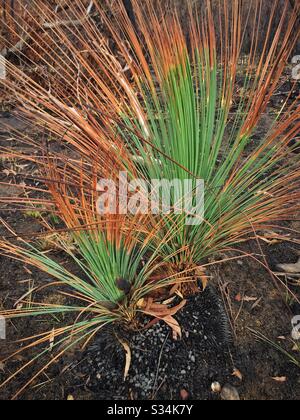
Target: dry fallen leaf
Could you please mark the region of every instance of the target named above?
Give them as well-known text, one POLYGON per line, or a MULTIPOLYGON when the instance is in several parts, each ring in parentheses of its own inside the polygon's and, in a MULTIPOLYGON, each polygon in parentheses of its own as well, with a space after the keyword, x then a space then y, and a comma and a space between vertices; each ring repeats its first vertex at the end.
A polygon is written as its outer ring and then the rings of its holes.
POLYGON ((164 301, 163 302, 164 305, 168 305, 172 303, 176 298, 176 296, 174 296, 164 301))
POLYGON ((235 298, 235 301, 240 302, 242 301, 242 295, 239 293, 238 293, 235 298))
MULTIPOLYGON (((187 301, 183 300, 181 303, 176 306, 171 308, 164 304, 158 303, 153 302, 153 299, 149 298, 144 304, 143 312, 148 315, 153 316, 155 319, 162 320, 173 329, 173 334, 174 340, 182 337, 181 329, 178 323, 173 316, 177 314, 178 311, 182 309, 185 305, 187 301)), ((153 320, 150 324, 153 324, 153 320)))
POLYGON ((180 290, 178 290, 174 293, 177 294, 175 295, 182 299, 184 299, 184 297, 180 290))
POLYGON ((124 374, 124 381, 125 381, 128 375, 131 364, 131 358, 132 360, 131 351, 129 345, 124 341, 120 341, 125 351, 126 356, 126 360, 124 374))
POLYGON ((55 328, 53 328, 51 332, 51 334, 49 340, 50 345, 49 348, 50 353, 53 350, 55 338, 55 328))
POLYGON ((163 318, 163 319, 166 324, 170 326, 173 332, 173 339, 176 340, 181 339, 182 337, 182 331, 180 326, 176 319, 170 315, 163 318))
POLYGON ((281 243, 289 239, 290 238, 290 234, 286 235, 279 234, 275 232, 271 231, 268 232, 267 232, 262 236, 258 236, 258 238, 270 245, 275 245, 279 243, 281 243))
POLYGON ((189 396, 189 393, 184 389, 183 388, 180 392, 181 401, 182 400, 188 400, 189 396))
POLYGON ((197 277, 201 280, 203 289, 204 292, 207 287, 208 283, 208 278, 205 273, 202 267, 197 267, 195 271, 197 277))
POLYGON ((241 381, 243 381, 243 376, 241 372, 237 369, 234 369, 233 374, 232 372, 232 376, 238 377, 237 378, 241 381))
POLYGON ((273 380, 280 383, 285 383, 287 381, 287 377, 272 377, 273 380))
POLYGON ((171 289, 169 293, 169 296, 173 296, 178 291, 179 285, 177 284, 175 284, 171 289))
POLYGON ((279 269, 286 273, 291 274, 300 274, 300 258, 296 264, 281 264, 277 266, 278 268, 279 269))
POLYGON ((242 296, 239 292, 235 298, 236 301, 239 302, 255 302, 259 299, 256 297, 242 296))
POLYGON ((68 401, 74 401, 75 400, 73 396, 71 395, 70 394, 67 398, 68 401))
POLYGON ((208 277, 204 275, 201 277, 201 279, 203 290, 204 291, 205 291, 208 285, 208 277))

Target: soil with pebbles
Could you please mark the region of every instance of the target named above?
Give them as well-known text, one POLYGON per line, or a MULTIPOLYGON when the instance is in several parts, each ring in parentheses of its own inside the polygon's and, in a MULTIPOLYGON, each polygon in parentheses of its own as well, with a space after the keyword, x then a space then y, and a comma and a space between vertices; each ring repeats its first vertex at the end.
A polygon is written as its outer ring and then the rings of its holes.
POLYGON ((222 304, 213 288, 207 288, 205 292, 192 297, 188 301, 185 308, 176 317, 182 327, 182 339, 175 341, 169 327, 161 321, 148 329, 144 329, 136 333, 128 333, 127 337, 122 336, 122 340, 126 339, 131 349, 132 359, 128 376, 124 382, 125 352, 120 343, 115 337, 119 333, 108 330, 100 336, 87 353, 83 356, 84 362, 80 364, 81 374, 89 374, 87 388, 104 398, 128 399, 130 395, 135 399, 170 399, 179 398, 182 390, 188 390, 190 398, 208 399, 212 397, 211 388, 211 383, 218 380, 226 384, 233 371, 232 361, 229 348, 231 341, 231 335, 226 315, 222 304))
MULTIPOLYGON (((111 330, 99 335, 83 355, 81 349, 69 352, 49 368, 47 376, 38 378, 20 398, 28 400, 65 400, 71 395, 75 400, 114 399, 177 399, 184 388, 192 399, 220 399, 219 395, 210 391, 212 381, 219 381, 222 386, 227 383, 236 387, 243 400, 300 400, 300 370, 278 351, 266 343, 254 340, 251 330, 259 331, 297 358, 299 354, 293 353, 291 340, 291 318, 300 314, 300 306, 278 290, 267 271, 251 258, 227 261, 210 269, 211 282, 216 286, 223 285, 230 302, 230 311, 235 333, 235 346, 231 348, 228 327, 220 301, 212 289, 190 299, 187 305, 176 317, 183 329, 183 340, 173 342, 169 327, 160 323, 149 329, 125 336, 132 350, 132 361, 128 378, 123 380, 125 361, 124 350, 111 330), (236 296, 256 297, 258 301, 240 302, 236 296), (242 381, 232 375, 234 367, 239 369, 243 377, 242 381), (286 382, 275 382, 273 377, 286 377, 286 382), (287 337, 283 341, 277 337, 287 337)), ((28 291, 28 277, 38 287, 52 280, 47 276, 33 269, 30 275, 23 264, 0 256, 0 307, 9 308, 28 291)), ((56 319, 43 320, 42 328, 39 321, 28 319, 17 320, 8 325, 8 341, 0 344, 0 359, 16 350, 16 340, 49 330, 59 325, 56 319)), ((299 257, 300 246, 286 242, 270 245, 262 241, 260 245, 271 269, 276 270, 278 264, 296 262, 299 257)), ((26 235, 32 235, 40 230, 39 224, 33 219, 1 209, 0 214, 16 231, 26 235)), ((29 368, 12 382, 1 389, 0 400, 10 399, 32 376, 33 370, 29 368)), ((21 358, 16 358, 0 369, 0 383, 32 358, 33 353, 29 352, 21 358)), ((281 234, 289 233, 292 239, 299 239, 300 223, 297 217, 293 222, 281 225, 292 230, 281 230, 281 234)), ((15 182, 14 175, 6 176, 11 164, 3 160, 0 165, 0 178, 3 183, 15 182)), ((249 255, 262 254, 256 240, 242 245, 242 251, 249 255)), ((26 126, 17 126, 14 118, 0 114, 5 123, 21 130, 26 130, 26 126)), ((53 290, 43 297, 51 302, 57 302, 62 297, 53 290)), ((2 131, 0 122, 0 143, 6 145, 7 131, 2 131)), ((2 195, 12 194, 12 186, 2 185, 2 195)), ((299 286, 287 282, 295 294, 299 297, 299 286)), ((38 363, 34 366, 34 372, 43 366, 38 363)), ((8 233, 0 228, 0 236, 8 233)), ((237 256, 230 253, 221 258, 237 256)), ((62 326, 68 321, 61 319, 62 326)), ((64 263, 65 256, 60 256, 64 263)))
MULTIPOLYGON (((232 346, 228 325, 219 298, 219 292, 211 289, 190 299, 184 309, 175 316, 184 331, 182 341, 173 341, 169 327, 161 323, 139 333, 121 336, 119 331, 114 331, 123 339, 127 339, 132 351, 132 361, 128 378, 123 380, 125 361, 124 350, 112 331, 107 330, 98 336, 83 353, 81 348, 70 351, 47 370, 47 375, 37 379, 20 398, 26 400, 66 400, 70 395, 76 400, 116 400, 153 398, 159 400, 178 399, 182 390, 186 390, 191 400, 220 399, 220 395, 211 393, 211 382, 218 381, 222 385, 229 384, 237 389, 242 400, 300 400, 300 369, 290 363, 289 359, 266 343, 255 340, 250 329, 259 331, 297 357, 297 353, 292 353, 292 346, 289 339, 291 332, 291 317, 299 313, 299 307, 293 304, 289 309, 265 269, 251 258, 239 261, 233 260, 216 266, 210 273, 212 284, 226 284, 226 292, 231 300, 231 307, 236 335, 232 346), (260 301, 254 306, 252 301, 242 303, 235 299, 237 295, 255 297, 260 301), (231 375, 236 367, 242 373, 243 381, 231 375), (276 382, 273 377, 287 377, 286 382, 276 382), (286 337, 286 341, 278 340, 282 336, 286 337)), ((0 305, 11 305, 26 292, 24 268, 22 264, 0 256, 0 305)), ((17 350, 14 341, 58 326, 56 319, 43 320, 43 326, 34 320, 21 319, 8 326, 9 342, 0 347, 0 358, 17 350)), ((292 244, 276 244, 272 246, 261 244, 270 265, 287 261, 296 262, 297 254, 292 244)), ((12 382, 1 389, 0 400, 10 399, 32 376, 44 364, 44 360, 21 374, 12 382)), ((14 359, 0 371, 0 383, 33 357, 30 351, 21 358, 14 359)), ((37 286, 51 280, 32 269, 32 276, 37 286)), ((250 254, 258 253, 256 241, 244 245, 244 251, 250 254)), ((59 297, 53 290, 46 299, 52 302, 56 301, 59 297)), ((296 294, 299 287, 293 290, 296 294)))

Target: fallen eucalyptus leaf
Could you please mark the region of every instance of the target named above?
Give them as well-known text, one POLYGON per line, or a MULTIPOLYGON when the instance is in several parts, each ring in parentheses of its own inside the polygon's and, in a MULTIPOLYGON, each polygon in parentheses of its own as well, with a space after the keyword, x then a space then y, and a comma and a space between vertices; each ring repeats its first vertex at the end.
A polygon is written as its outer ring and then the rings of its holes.
POLYGON ((278 269, 279 269, 287 273, 292 274, 300 274, 300 258, 296 264, 281 264, 277 265, 278 269))
POLYGON ((238 377, 237 378, 241 381, 243 381, 243 376, 241 372, 237 369, 234 369, 233 374, 232 372, 232 376, 238 377))
POLYGON ((171 328, 173 332, 173 339, 176 340, 181 339, 182 337, 182 331, 180 326, 176 319, 170 315, 168 316, 163 318, 164 322, 171 327, 171 328))
POLYGON ((125 351, 126 359, 125 367, 124 372, 124 381, 125 381, 128 375, 131 364, 131 358, 132 360, 131 351, 129 345, 125 341, 121 340, 120 341, 125 351))

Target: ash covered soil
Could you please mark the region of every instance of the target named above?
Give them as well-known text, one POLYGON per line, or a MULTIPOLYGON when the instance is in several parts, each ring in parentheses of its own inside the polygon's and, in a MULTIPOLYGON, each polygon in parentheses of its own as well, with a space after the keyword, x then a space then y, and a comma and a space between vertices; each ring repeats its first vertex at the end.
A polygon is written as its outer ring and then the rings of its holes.
MULTIPOLYGON (((164 323, 160 322, 148 329, 144 329, 137 333, 120 336, 119 340, 126 341, 131 349, 132 362, 127 379, 124 382, 124 375, 125 357, 124 352, 117 341, 112 339, 111 331, 107 331, 99 337, 85 354, 80 370, 88 378, 86 386, 97 395, 109 398, 112 394, 121 399, 129 395, 134 399, 177 399, 183 390, 189 393, 192 398, 209 398, 211 383, 219 379, 225 382, 232 372, 230 356, 231 333, 223 307, 222 303, 213 289, 209 288, 205 292, 190 298, 184 310, 176 316, 181 326, 183 336, 181 340, 174 340, 169 327, 164 323)), ((118 331, 113 332, 118 338, 118 331)))
MULTIPOLYGON (((293 301, 287 305, 267 271, 250 258, 218 265, 211 272, 213 287, 189 299, 187 305, 176 317, 182 327, 183 339, 174 342, 170 329, 161 322, 148 329, 133 333, 120 334, 119 330, 106 330, 97 336, 86 350, 78 348, 67 353, 44 374, 33 382, 20 399, 33 400, 65 400, 71 397, 76 400, 127 399, 180 399, 183 392, 188 393, 189 399, 206 400, 220 399, 219 395, 211 392, 211 382, 218 381, 221 385, 230 384, 237 389, 242 400, 300 400, 300 369, 290 363, 288 359, 267 344, 256 340, 250 329, 260 332, 290 351, 291 320, 293 316, 300 313, 300 309, 293 301), (120 342, 125 340, 132 350, 132 359, 128 377, 124 382, 125 352, 120 342), (225 306, 230 314, 226 318, 219 285, 230 300, 230 307, 225 306), (248 302, 240 302, 239 296, 257 298, 248 302), (236 369, 242 374, 242 380, 232 375, 236 369), (287 378, 283 383, 272 378, 287 378), (229 326, 228 318, 232 322, 234 330, 229 326)), ((28 289, 24 280, 31 278, 37 286, 51 280, 34 270, 29 273, 23 265, 0 256, 0 305, 10 308, 28 289)), ((16 320, 8 325, 8 342, 1 343, 0 358, 20 347, 12 341, 66 324, 66 318, 57 319, 16 320)), ((40 362, 36 362, 32 369, 27 370, 1 390, 0 399, 9 399, 32 377, 33 372, 42 366, 40 362)), ((270 263, 274 260, 295 262, 297 258, 294 248, 286 244, 278 244, 266 249, 270 263)), ((28 352, 14 358, 0 369, 1 381, 29 360, 33 354, 28 352)), ((62 297, 51 291, 44 300, 55 302, 62 297)), ((255 243, 250 243, 243 249, 252 252, 257 251, 255 243)))
MULTIPOLYGON (((95 338, 85 350, 78 348, 71 350, 51 366, 48 371, 33 382, 19 398, 29 400, 65 400, 71 397, 77 400, 126 399, 179 399, 186 394, 190 399, 207 400, 221 399, 219 395, 211 392, 211 383, 216 381, 234 386, 243 400, 300 400, 300 369, 290 363, 289 359, 267 344, 256 340, 251 330, 260 332, 292 353, 291 332, 291 319, 300 313, 300 307, 286 294, 278 289, 269 272, 253 259, 242 258, 213 265, 209 273, 212 286, 204 292, 190 298, 186 306, 176 317, 182 328, 183 335, 182 340, 174 341, 170 329, 161 322, 150 328, 134 333, 120 334, 119 330, 106 330, 95 338), (120 341, 124 340, 131 346, 132 360, 128 376, 124 382, 125 352, 120 341), (240 373, 240 378, 233 375, 234 371, 240 373)), ((0 307, 12 308, 27 291, 30 283, 36 287, 52 281, 46 275, 0 255, 0 307)), ((0 343, 0 360, 21 346, 13 341, 65 325, 68 320, 61 316, 57 318, 45 318, 17 320, 7 326, 8 340, 0 343)), ((297 262, 299 249, 289 242, 269 243, 253 241, 243 245, 242 252, 256 255, 262 261, 261 252, 265 255, 271 269, 276 269, 277 264, 297 262)), ((41 229, 35 218, 1 209, 0 214, 14 229, 25 234, 33 234, 41 229)), ((0 400, 10 399, 32 376, 43 365, 36 361, 33 367, 25 371, 0 390, 0 400)), ((16 356, 9 362, 0 365, 0 378, 1 382, 33 357, 32 351, 16 356)), ((11 163, 3 160, 0 169, 0 182, 21 181, 15 174, 17 168, 11 173, 7 172, 11 163)), ((57 294, 55 290, 49 289, 43 298, 48 302, 61 302, 62 296, 57 294)), ((14 194, 13 187, 1 185, 0 195, 14 194)), ((296 220, 287 226, 294 231, 300 231, 300 223, 296 220)), ((216 261, 226 258, 235 257, 236 253, 216 256, 216 261)), ((55 257, 68 264, 62 255, 56 252, 55 257)), ((292 287, 293 292, 299 297, 300 287, 292 287)), ((0 236, 7 234, 1 226, 0 236)), ((289 239, 295 239, 294 233, 290 233, 289 239)), ((284 228, 281 233, 286 234, 284 228)))

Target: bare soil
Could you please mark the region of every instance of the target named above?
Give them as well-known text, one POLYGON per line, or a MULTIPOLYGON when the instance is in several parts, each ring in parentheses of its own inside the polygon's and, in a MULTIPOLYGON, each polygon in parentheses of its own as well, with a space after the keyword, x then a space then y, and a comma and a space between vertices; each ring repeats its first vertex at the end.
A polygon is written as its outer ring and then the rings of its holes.
MULTIPOLYGON (((222 385, 229 383, 237 388, 241 398, 245 400, 300 400, 300 369, 292 364, 287 358, 264 342, 256 340, 251 330, 259 331, 291 352, 293 347, 290 341, 292 316, 300 314, 300 308, 262 265, 248 257, 213 265, 210 271, 212 287, 204 293, 191 298, 186 306, 177 317, 183 328, 183 340, 174 342, 166 325, 157 324, 150 329, 125 337, 131 344, 133 355, 132 363, 127 380, 123 380, 125 361, 124 351, 116 338, 116 331, 106 331, 95 339, 86 350, 77 349, 69 352, 33 383, 20 398, 27 400, 65 400, 70 396, 77 400, 126 399, 179 399, 184 389, 191 399, 203 400, 220 399, 219 395, 211 393, 211 382, 218 381, 222 385), (234 371, 240 372, 240 378, 233 376, 234 371), (279 377, 287 380, 278 381, 279 377)), ((12 260, 0 255, 0 307, 11 308, 27 292, 29 287, 42 285, 52 280, 48 276, 12 260)), ((34 335, 65 323, 66 318, 22 319, 8 324, 8 341, 0 341, 0 360, 23 345, 12 343, 16 340, 34 335)), ((241 246, 244 252, 255 254, 260 261, 264 262, 263 253, 271 269, 276 269, 277 264, 298 261, 297 247, 289 242, 270 243, 252 241, 241 246)), ((42 229, 35 218, 1 208, 0 214, 16 231, 33 236, 42 229)), ((33 370, 29 369, 1 389, 0 400, 10 399, 32 376, 33 370)), ((16 356, 8 363, 0 366, 0 382, 4 380, 13 372, 33 357, 31 352, 16 356)), ((0 181, 15 180, 16 174, 6 172, 11 163, 4 161, 0 163, 0 181)), ((282 227, 282 233, 286 233, 284 227, 300 231, 300 223, 296 220, 282 227)), ((45 300, 55 302, 62 297, 49 289, 45 300)), ((13 187, 0 185, 2 195, 14 194, 13 187)), ((236 254, 218 255, 216 260, 236 256, 236 254)), ((300 298, 300 287, 291 286, 294 293, 300 298)), ((7 124, 16 124, 8 115, 4 115, 7 124)), ((63 256, 56 252, 55 257, 66 263, 63 256)), ((1 226, 0 235, 8 235, 1 226)), ((34 370, 38 369, 40 362, 35 362, 34 370)), ((6 137, 4 129, 1 136, 6 137)), ((294 233, 289 239, 296 238, 294 233)))

